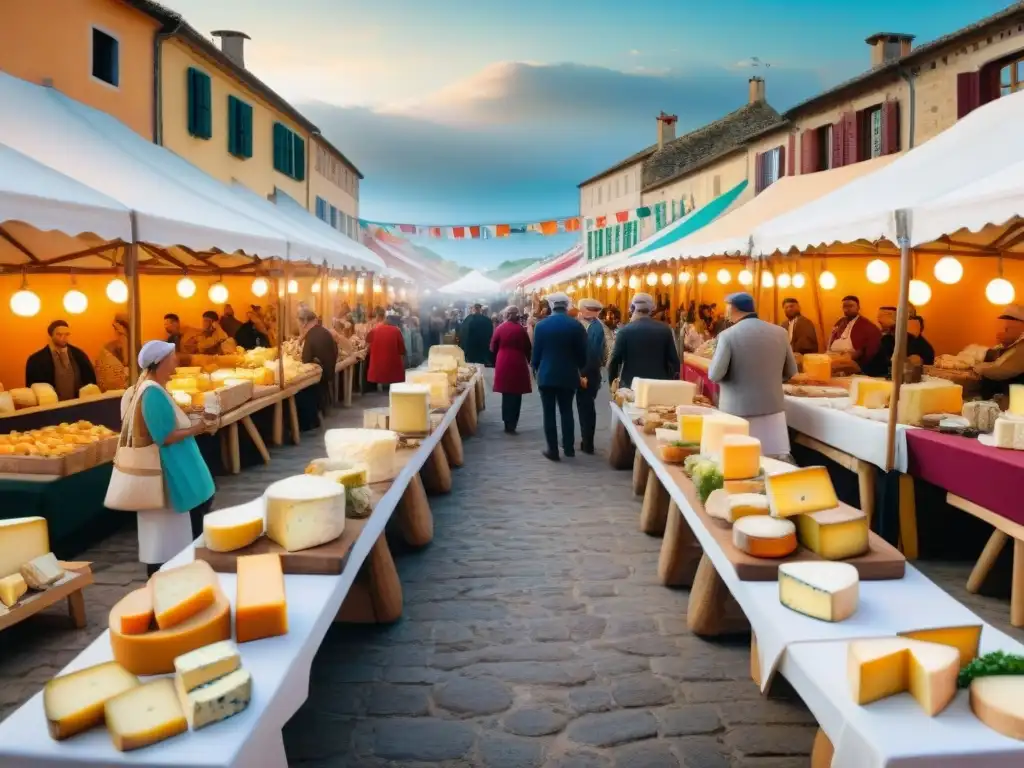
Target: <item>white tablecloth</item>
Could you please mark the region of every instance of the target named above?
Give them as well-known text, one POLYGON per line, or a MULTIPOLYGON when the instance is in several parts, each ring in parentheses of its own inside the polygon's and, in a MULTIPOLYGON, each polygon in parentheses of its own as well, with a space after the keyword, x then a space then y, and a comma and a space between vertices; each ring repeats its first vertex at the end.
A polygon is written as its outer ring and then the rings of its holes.
MULTIPOLYGON (((151 747, 123 754, 115 750, 105 728, 100 727, 58 743, 48 736, 41 691, 0 724, 0 765, 4 768, 50 768, 140 765, 179 768, 197 766, 204 768, 287 768, 281 730, 307 698, 311 663, 323 639, 334 620, 360 568, 390 518, 413 475, 418 472, 456 416, 470 389, 466 389, 455 401, 436 430, 423 441, 373 511, 349 555, 344 571, 339 576, 285 575, 289 629, 287 635, 239 644, 243 665, 253 677, 252 701, 245 711, 211 727, 172 738, 151 747)), ((104 632, 62 671, 61 675, 112 659, 108 632, 104 632)), ((235 574, 218 574, 221 587, 234 606, 236 582, 235 574)), ((175 557, 166 567, 181 565, 194 560, 194 544, 175 557)))
MULTIPOLYGON (((838 408, 850 402, 848 398, 802 398, 787 395, 784 400, 788 427, 862 460, 884 469, 887 445, 887 424, 853 415, 838 408)), ((905 434, 906 426, 897 424, 895 439, 894 469, 906 474, 907 468, 907 455, 905 434)))

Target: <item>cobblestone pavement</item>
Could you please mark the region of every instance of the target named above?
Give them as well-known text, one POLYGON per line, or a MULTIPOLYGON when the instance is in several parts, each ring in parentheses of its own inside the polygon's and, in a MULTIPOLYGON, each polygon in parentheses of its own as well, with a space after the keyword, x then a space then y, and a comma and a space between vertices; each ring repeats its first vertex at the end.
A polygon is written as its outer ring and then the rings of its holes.
MULTIPOLYGON (((485 766, 489 768, 647 766, 786 768, 807 765, 815 720, 798 699, 762 699, 749 677, 748 639, 706 643, 688 633, 685 621, 687 592, 659 586, 655 570, 660 541, 638 532, 639 501, 630 492, 629 474, 612 472, 603 456, 583 456, 554 465, 541 457, 539 398, 526 397, 519 436, 506 436, 501 431, 498 396, 490 394, 478 437, 466 441, 466 465, 455 473, 453 493, 432 499, 436 541, 421 551, 400 551, 395 555, 404 586, 405 617, 393 627, 332 627, 314 662, 308 700, 284 731, 291 766, 485 766)), ((103 629, 110 605, 145 579, 135 556, 134 531, 123 531, 82 556, 94 562, 97 583, 87 591, 88 628, 68 630, 66 617, 55 610, 0 635, 0 718, 27 699, 103 629)), ((250 499, 272 480, 298 471, 323 451, 320 435, 309 432, 300 446, 276 450, 271 464, 219 480, 218 507, 250 499)), ((1008 601, 967 595, 963 587, 970 564, 922 563, 923 570, 999 628, 1007 630, 1008 601)), ((359 424, 362 408, 383 403, 381 396, 367 396, 332 419, 332 426, 359 424)), ((608 410, 602 401, 599 408, 598 447, 607 444, 608 410)))

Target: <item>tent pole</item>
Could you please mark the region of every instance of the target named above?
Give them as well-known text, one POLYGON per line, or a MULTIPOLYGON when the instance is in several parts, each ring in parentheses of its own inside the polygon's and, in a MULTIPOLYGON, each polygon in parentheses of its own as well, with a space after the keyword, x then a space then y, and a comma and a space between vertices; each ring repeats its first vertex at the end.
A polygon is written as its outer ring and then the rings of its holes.
POLYGON ((909 308, 909 285, 912 268, 912 254, 909 244, 909 210, 901 209, 895 212, 897 239, 900 249, 900 271, 899 294, 895 332, 895 347, 892 365, 893 388, 890 403, 887 436, 886 461, 885 468, 887 472, 893 469, 895 454, 895 439, 900 391, 902 384, 907 347, 907 331, 909 308))
POLYGON ((771 256, 773 269, 772 270, 773 276, 772 299, 773 304, 771 312, 772 316, 772 323, 778 325, 779 321, 778 312, 779 306, 778 283, 778 277, 775 273, 774 264, 775 256, 771 256))
POLYGON ((812 287, 813 295, 815 300, 816 308, 818 330, 820 337, 827 343, 827 338, 824 333, 823 312, 818 280, 818 276, 815 275, 814 259, 812 257, 811 264, 811 277, 813 281, 812 287))
POLYGON ((126 245, 124 265, 125 275, 129 290, 129 302, 128 306, 129 322, 128 348, 129 368, 129 384, 133 386, 137 382, 139 375, 138 355, 141 345, 140 279, 138 265, 137 223, 135 211, 130 211, 131 243, 126 245))

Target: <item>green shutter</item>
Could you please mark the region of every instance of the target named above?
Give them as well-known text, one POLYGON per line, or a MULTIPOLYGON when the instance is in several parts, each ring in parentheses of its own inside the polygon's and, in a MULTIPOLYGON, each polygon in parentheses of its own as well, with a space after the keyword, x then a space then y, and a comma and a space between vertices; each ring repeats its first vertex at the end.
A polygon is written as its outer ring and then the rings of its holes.
POLYGON ((587 257, 588 261, 593 259, 593 232, 587 232, 587 257))
POLYGON ((253 111, 250 105, 232 96, 228 96, 228 149, 231 154, 243 159, 252 157, 252 133, 253 111))
POLYGON ((296 134, 292 134, 293 156, 293 173, 292 175, 295 180, 300 182, 305 180, 305 143, 304 139, 296 134))
POLYGON ((211 80, 207 74, 195 68, 188 68, 187 73, 187 122, 188 132, 196 138, 209 139, 212 135, 211 80))
POLYGON ((615 252, 619 252, 622 248, 621 247, 621 225, 616 225, 615 230, 615 252))
POLYGON ((290 174, 289 162, 291 157, 287 127, 280 123, 275 123, 273 127, 273 166, 276 171, 286 174, 290 174))

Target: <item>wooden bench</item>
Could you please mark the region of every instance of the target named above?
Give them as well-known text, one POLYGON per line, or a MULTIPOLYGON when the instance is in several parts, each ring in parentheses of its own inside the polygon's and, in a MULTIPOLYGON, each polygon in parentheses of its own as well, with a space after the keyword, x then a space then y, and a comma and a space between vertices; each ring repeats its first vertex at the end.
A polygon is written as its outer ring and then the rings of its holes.
POLYGON ((90 562, 63 562, 59 563, 66 570, 66 576, 54 586, 42 591, 30 591, 13 606, 0 612, 0 631, 15 625, 65 599, 73 627, 80 629, 86 627, 86 619, 83 589, 94 582, 90 562))

